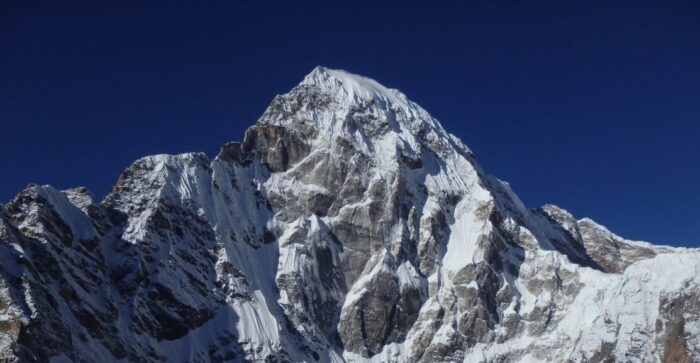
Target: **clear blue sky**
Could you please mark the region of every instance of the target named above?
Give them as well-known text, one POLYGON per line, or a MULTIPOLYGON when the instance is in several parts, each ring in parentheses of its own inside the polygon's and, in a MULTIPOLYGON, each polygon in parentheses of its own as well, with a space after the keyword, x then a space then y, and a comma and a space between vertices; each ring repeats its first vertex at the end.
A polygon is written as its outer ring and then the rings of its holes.
POLYGON ((529 207, 553 202, 580 217, 592 217, 625 237, 700 248, 700 3, 640 3, 508 1, 502 2, 315 2, 223 1, 219 3, 147 1, 38 2, 0 1, 0 201, 5 202, 30 182, 65 188, 85 184, 101 199, 130 161, 147 154, 204 151, 211 156, 227 141, 240 140, 246 127, 253 123, 275 95, 289 90, 318 64, 366 75, 402 91, 441 120, 446 129, 464 139, 488 171, 509 182, 529 207))

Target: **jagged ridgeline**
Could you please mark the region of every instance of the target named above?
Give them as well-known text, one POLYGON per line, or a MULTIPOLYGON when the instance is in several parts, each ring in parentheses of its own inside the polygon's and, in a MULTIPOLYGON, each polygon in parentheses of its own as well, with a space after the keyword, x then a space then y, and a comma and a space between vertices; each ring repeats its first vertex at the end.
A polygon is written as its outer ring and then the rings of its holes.
POLYGON ((402 93, 359 76, 318 66, 291 92, 277 97, 240 143, 227 143, 212 161, 203 153, 149 156, 135 161, 121 176, 105 199, 97 203, 85 188, 58 191, 51 187, 31 185, 0 209, 0 360, 31 362, 235 362, 239 361, 376 362, 700 362, 700 253, 696 250, 665 247, 625 240, 589 219, 578 220, 554 205, 528 210, 506 184, 484 172, 466 146, 402 93))

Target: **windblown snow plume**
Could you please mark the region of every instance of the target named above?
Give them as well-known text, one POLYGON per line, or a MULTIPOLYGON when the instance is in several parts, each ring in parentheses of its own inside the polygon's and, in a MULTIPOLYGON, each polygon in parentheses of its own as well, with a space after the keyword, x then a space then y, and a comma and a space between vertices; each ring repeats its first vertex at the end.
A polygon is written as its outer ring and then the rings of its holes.
POLYGON ((136 161, 123 173, 107 197, 98 203, 85 188, 58 191, 49 186, 30 185, 0 209, 0 360, 51 362, 302 362, 700 362, 700 253, 696 250, 663 247, 622 239, 590 219, 579 220, 553 204, 528 210, 506 184, 484 172, 470 150, 426 112, 400 92, 363 77, 319 67, 288 93, 275 98, 256 124, 248 129, 242 142, 226 143, 212 161, 201 153, 149 156, 136 161))

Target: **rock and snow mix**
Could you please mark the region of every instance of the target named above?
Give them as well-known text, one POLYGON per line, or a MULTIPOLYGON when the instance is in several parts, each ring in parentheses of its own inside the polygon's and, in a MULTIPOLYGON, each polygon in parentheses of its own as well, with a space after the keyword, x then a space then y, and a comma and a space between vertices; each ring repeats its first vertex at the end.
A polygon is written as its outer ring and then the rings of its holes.
POLYGON ((144 157, 125 170, 107 197, 98 204, 84 187, 60 192, 48 186, 30 186, 0 209, 0 357, 29 361, 166 361, 475 362, 588 361, 671 362, 700 361, 700 252, 625 240, 589 219, 578 220, 554 205, 528 210, 507 185, 482 171, 472 152, 425 111, 401 93, 363 77, 319 67, 288 93, 277 97, 240 143, 226 143, 213 161, 200 153, 144 157))

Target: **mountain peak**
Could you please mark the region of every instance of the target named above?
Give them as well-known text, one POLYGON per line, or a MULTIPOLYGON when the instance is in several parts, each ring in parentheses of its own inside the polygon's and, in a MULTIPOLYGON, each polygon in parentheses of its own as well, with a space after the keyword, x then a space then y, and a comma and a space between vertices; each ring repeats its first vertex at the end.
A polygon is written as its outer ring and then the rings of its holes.
POLYGON ((376 153, 376 147, 383 143, 393 150, 392 144, 397 144, 399 148, 417 157, 420 153, 420 144, 426 146, 445 158, 456 152, 466 155, 472 153, 460 140, 447 132, 428 112, 397 89, 389 88, 370 78, 355 74, 342 70, 336 70, 321 66, 316 66, 295 89, 277 99, 278 103, 271 107, 261 119, 268 123, 281 124, 298 128, 301 120, 311 121, 307 126, 319 130, 324 129, 318 134, 329 135, 323 139, 330 140, 344 133, 348 140, 354 140, 360 148, 364 150, 366 141, 372 139, 375 145, 368 148, 370 154, 383 157, 386 153, 376 153), (291 115, 277 111, 291 109, 290 105, 295 104, 300 99, 307 100, 303 107, 303 114, 291 115), (298 98, 298 94, 305 94, 311 90, 331 99, 334 106, 328 107, 327 102, 316 98, 298 98), (362 130, 358 135, 357 130, 362 130))
POLYGON ((663 361, 700 361, 700 290, 700 251, 658 247, 625 240, 587 219, 577 221, 569 212, 552 205, 527 210, 508 185, 485 173, 465 146, 416 103, 371 79, 318 66, 294 90, 276 97, 257 123, 247 130, 243 142, 226 144, 212 162, 203 154, 158 155, 137 159, 121 176, 104 201, 97 204, 85 189, 60 190, 32 185, 0 209, 0 327, 0 357, 15 361, 205 361, 386 362, 663 361))
POLYGON ((324 92, 341 96, 351 102, 359 100, 374 100, 399 105, 407 105, 407 100, 405 96, 397 90, 388 88, 376 81, 370 78, 358 75, 342 70, 331 69, 323 66, 316 66, 313 71, 306 76, 300 85, 310 85, 317 86, 324 92))

